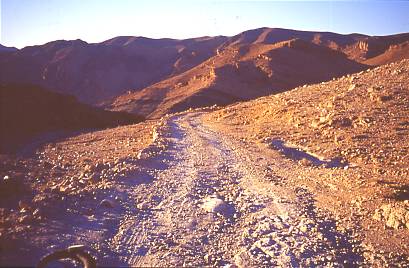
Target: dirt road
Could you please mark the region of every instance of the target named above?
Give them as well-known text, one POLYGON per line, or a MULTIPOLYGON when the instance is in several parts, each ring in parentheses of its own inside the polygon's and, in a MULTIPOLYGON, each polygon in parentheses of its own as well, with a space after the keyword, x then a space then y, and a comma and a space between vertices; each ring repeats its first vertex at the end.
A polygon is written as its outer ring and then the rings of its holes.
MULTIPOLYGON (((136 171, 114 183, 115 187, 105 191, 94 191, 93 195, 73 196, 63 199, 58 208, 48 214, 46 219, 35 231, 30 240, 38 249, 25 248, 26 261, 33 262, 46 252, 76 243, 84 244, 91 248, 100 265, 161 266, 205 266, 212 265, 228 267, 269 267, 274 266, 289 267, 312 266, 381 266, 389 261, 385 259, 377 260, 375 252, 370 250, 358 239, 359 226, 352 221, 346 222, 337 216, 317 207, 314 193, 300 181, 311 181, 330 172, 335 173, 349 172, 337 167, 305 167, 286 157, 282 153, 263 143, 252 143, 222 135, 202 120, 203 111, 173 115, 165 118, 153 134, 154 142, 140 153, 137 160, 123 160, 129 165, 137 166, 136 171)), ((2 263, 16 263, 16 253, 5 250, 2 263)))
MULTIPOLYGON (((167 121, 167 132, 159 134, 156 140, 166 144, 166 150, 160 151, 153 157, 143 157, 139 162, 152 177, 152 181, 130 188, 127 203, 129 207, 127 214, 120 223, 118 232, 110 242, 111 249, 119 254, 121 261, 130 265, 140 266, 157 265, 161 266, 234 265, 246 267, 250 265, 263 266, 279 265, 287 267, 305 265, 357 264, 363 261, 359 247, 350 232, 337 229, 336 221, 315 208, 313 195, 301 186, 293 188, 286 185, 286 177, 278 174, 286 173, 288 177, 299 175, 292 171, 291 162, 270 158, 262 148, 251 148, 222 136, 202 124, 200 120, 200 112, 170 117, 167 121), (136 209, 130 208, 136 205, 136 209)), ((149 150, 155 151, 155 142, 149 150)))

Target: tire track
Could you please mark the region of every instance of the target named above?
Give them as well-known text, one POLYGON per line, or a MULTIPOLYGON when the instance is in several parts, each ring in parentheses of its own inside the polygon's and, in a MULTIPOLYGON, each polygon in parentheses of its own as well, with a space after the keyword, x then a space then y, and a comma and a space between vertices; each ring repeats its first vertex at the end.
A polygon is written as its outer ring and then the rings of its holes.
MULTIPOLYGON (((273 163, 257 148, 248 149, 202 125, 200 119, 201 113, 191 113, 171 116, 166 121, 166 132, 160 133, 160 140, 167 144, 166 149, 144 160, 145 166, 156 178, 150 183, 130 190, 135 201, 143 204, 139 210, 131 211, 127 219, 121 224, 120 229, 112 244, 125 262, 134 266, 185 266, 228 265, 269 267, 273 265, 296 267, 300 265, 325 265, 333 263, 356 264, 361 258, 353 251, 348 237, 334 230, 336 226, 315 209, 313 196, 300 187, 296 189, 289 188, 285 181, 285 177, 280 177, 277 169, 292 168, 282 163, 273 163), (210 213, 201 208, 209 197, 221 199, 230 212, 210 213), (323 226, 330 223, 332 230, 324 230, 323 226)), ((290 171, 288 176, 295 176, 290 171)))

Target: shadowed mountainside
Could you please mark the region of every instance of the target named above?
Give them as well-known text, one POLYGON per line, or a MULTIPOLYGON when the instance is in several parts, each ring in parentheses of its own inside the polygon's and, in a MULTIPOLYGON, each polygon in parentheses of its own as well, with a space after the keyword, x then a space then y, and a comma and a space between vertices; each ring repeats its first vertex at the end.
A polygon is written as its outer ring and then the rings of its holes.
POLYGON ((0 44, 0 53, 7 52, 14 52, 18 50, 18 49, 14 47, 10 47, 4 46, 0 44))
POLYGON ((36 86, 9 85, 0 87, 0 152, 12 151, 25 142, 38 135, 51 131, 70 131, 94 128, 104 128, 135 123, 142 121, 142 117, 121 112, 111 112, 80 103, 74 97, 48 91, 36 86))
POLYGON ((383 53, 377 56, 364 61, 365 64, 376 66, 379 65, 396 62, 402 59, 409 59, 409 41, 407 41, 396 45, 392 45, 383 53))

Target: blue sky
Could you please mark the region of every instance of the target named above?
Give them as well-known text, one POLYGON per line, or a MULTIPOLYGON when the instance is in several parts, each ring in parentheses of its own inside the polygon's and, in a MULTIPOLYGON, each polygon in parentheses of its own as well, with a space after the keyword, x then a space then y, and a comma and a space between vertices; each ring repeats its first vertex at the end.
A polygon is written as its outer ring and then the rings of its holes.
POLYGON ((409 32, 409 1, 239 1, 227 0, 215 1, 193 0, 188 1, 123 0, 1 0, 0 4, 1 12, 1 44, 20 48, 29 45, 41 44, 58 39, 80 39, 90 42, 99 42, 116 36, 125 35, 142 36, 154 38, 170 37, 179 39, 209 35, 234 35, 246 30, 262 27, 276 27, 302 30, 323 31, 329 31, 347 34, 355 32, 373 35, 384 35, 405 32, 409 32))

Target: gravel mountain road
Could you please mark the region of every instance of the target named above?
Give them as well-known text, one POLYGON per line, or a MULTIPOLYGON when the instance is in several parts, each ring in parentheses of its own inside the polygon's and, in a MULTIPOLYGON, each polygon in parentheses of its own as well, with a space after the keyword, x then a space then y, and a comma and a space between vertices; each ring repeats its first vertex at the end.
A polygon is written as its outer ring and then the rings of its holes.
POLYGON ((200 122, 201 111, 172 116, 166 119, 162 130, 158 132, 154 143, 141 155, 139 163, 152 178, 150 182, 129 188, 128 207, 127 214, 120 223, 118 232, 109 243, 112 250, 119 254, 121 261, 133 266, 198 266, 213 265, 229 267, 267 266, 275 265, 290 267, 325 265, 356 265, 363 260, 359 248, 350 232, 337 230, 336 220, 315 208, 313 195, 301 186, 293 188, 286 184, 286 176, 282 176, 283 171, 289 176, 299 176, 291 167, 291 162, 270 158, 262 148, 250 147, 222 136, 200 122))

